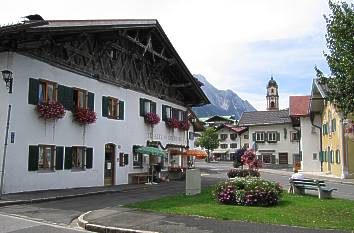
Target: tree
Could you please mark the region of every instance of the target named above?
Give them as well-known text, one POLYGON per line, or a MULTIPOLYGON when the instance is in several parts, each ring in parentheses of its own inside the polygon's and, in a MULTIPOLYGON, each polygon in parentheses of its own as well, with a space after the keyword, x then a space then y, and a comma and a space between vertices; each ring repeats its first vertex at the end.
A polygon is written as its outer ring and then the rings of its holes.
POLYGON ((237 150, 234 155, 233 160, 234 160, 233 165, 236 169, 237 168, 241 166, 243 166, 242 160, 241 159, 242 155, 246 152, 246 149, 245 148, 241 148, 237 150))
POLYGON ((320 79, 321 83, 327 85, 328 89, 327 98, 332 102, 343 112, 345 117, 349 113, 354 112, 354 43, 354 4, 349 4, 345 2, 334 2, 330 0, 329 2, 329 6, 331 13, 328 17, 324 16, 327 26, 327 30, 326 39, 329 52, 324 54, 330 69, 330 75, 326 76, 316 66, 315 68, 317 75, 320 79))
POLYGON ((210 159, 210 151, 219 147, 219 142, 218 135, 216 129, 212 128, 207 128, 202 134, 200 138, 198 139, 197 144, 203 147, 208 150, 208 162, 210 159))

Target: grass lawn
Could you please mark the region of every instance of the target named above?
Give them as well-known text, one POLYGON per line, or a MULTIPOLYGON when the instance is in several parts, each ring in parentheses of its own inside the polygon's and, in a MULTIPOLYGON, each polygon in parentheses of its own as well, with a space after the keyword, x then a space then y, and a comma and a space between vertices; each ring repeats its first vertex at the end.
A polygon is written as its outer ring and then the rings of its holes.
POLYGON ((211 192, 212 188, 208 188, 203 190, 200 195, 192 196, 179 195, 155 200, 135 203, 127 205, 127 207, 144 209, 161 212, 185 215, 193 215, 209 217, 225 220, 236 220, 260 223, 273 224, 279 224, 299 226, 314 228, 336 229, 349 230, 354 230, 354 201, 339 199, 320 200, 315 196, 301 196, 288 194, 284 194, 279 205, 272 207, 251 207, 224 205, 217 203, 212 197, 211 192))

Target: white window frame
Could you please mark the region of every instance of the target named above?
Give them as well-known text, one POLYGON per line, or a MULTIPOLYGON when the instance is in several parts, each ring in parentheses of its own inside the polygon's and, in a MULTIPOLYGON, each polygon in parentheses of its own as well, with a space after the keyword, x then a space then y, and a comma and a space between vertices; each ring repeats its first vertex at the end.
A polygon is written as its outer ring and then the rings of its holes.
POLYGON ((256 134, 256 142, 264 142, 265 140, 265 132, 255 132, 256 134))
POLYGON ((299 135, 300 134, 296 131, 291 131, 290 134, 290 139, 291 141, 295 141, 296 142, 300 140, 299 135), (294 135, 298 135, 295 137, 298 137, 294 139, 294 135))
POLYGON ((83 170, 85 169, 86 159, 87 151, 87 147, 83 146, 72 146, 72 170, 83 170), (76 166, 74 159, 74 151, 75 149, 77 154, 78 154, 78 150, 82 150, 83 154, 82 152, 81 164, 82 163, 80 166, 76 166))
POLYGON ((269 132, 267 132, 267 141, 272 142, 276 142, 277 140, 277 132, 273 131, 269 132))

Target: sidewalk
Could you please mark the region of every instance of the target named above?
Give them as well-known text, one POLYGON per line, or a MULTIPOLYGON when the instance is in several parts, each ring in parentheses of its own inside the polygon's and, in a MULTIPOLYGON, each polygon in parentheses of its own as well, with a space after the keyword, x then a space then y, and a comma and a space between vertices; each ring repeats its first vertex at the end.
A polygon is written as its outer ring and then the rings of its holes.
MULTIPOLYGON (((322 172, 301 172, 300 170, 300 173, 303 173, 306 178, 320 179, 321 180, 344 184, 354 185, 354 179, 342 179, 335 177, 332 175, 326 174, 322 172)), ((291 176, 293 173, 292 169, 269 169, 263 168, 259 170, 261 171, 260 172, 275 174, 278 174, 284 176, 291 177, 291 176)))
POLYGON ((328 232, 335 233, 344 231, 330 230, 322 230, 299 227, 285 226, 280 225, 260 224, 237 221, 218 220, 209 218, 193 216, 183 216, 145 211, 120 207, 107 208, 88 212, 79 217, 78 224, 83 228, 90 231, 99 232, 108 232, 113 233, 117 232, 124 233, 130 232, 143 233, 154 233, 158 232, 163 233, 178 233, 182 232, 189 233, 211 233, 215 232, 232 233, 236 232, 241 233, 255 232, 272 233, 313 233, 328 232))
POLYGON ((125 184, 127 185, 106 186, 94 187, 74 188, 51 190, 35 191, 18 193, 10 194, 4 194, 0 200, 0 207, 3 206, 22 204, 35 203, 56 200, 71 198, 78 197, 93 195, 108 193, 121 192, 129 190, 133 190, 138 189, 145 187, 144 184, 125 184))

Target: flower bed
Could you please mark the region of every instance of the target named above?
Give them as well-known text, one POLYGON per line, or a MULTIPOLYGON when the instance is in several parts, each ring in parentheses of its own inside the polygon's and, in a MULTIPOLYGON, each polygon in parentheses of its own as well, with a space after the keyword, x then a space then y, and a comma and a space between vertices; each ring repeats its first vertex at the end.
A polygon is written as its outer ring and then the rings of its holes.
POLYGON ((179 121, 177 119, 173 118, 168 118, 166 121, 166 126, 169 128, 173 128, 171 129, 175 128, 178 128, 179 126, 179 121))
POLYGON ((283 190, 279 184, 274 182, 269 181, 256 177, 251 177, 241 178, 237 177, 232 180, 219 183, 213 191, 213 195, 217 201, 223 204, 237 205, 248 206, 270 206, 278 204, 283 190))
POLYGON ((75 120, 81 124, 91 124, 96 122, 97 116, 96 112, 91 111, 88 109, 76 109, 73 115, 75 120))
POLYGON ((227 174, 228 178, 243 177, 251 176, 254 177, 260 177, 260 175, 259 171, 252 169, 230 169, 227 174))
POLYGON ((158 124, 160 122, 160 118, 156 113, 150 112, 148 113, 146 113, 144 117, 146 123, 153 125, 158 124))
POLYGON ((49 119, 59 119, 64 117, 65 113, 65 111, 63 105, 60 103, 58 102, 50 101, 46 103, 39 103, 36 108, 40 118, 49 119))

